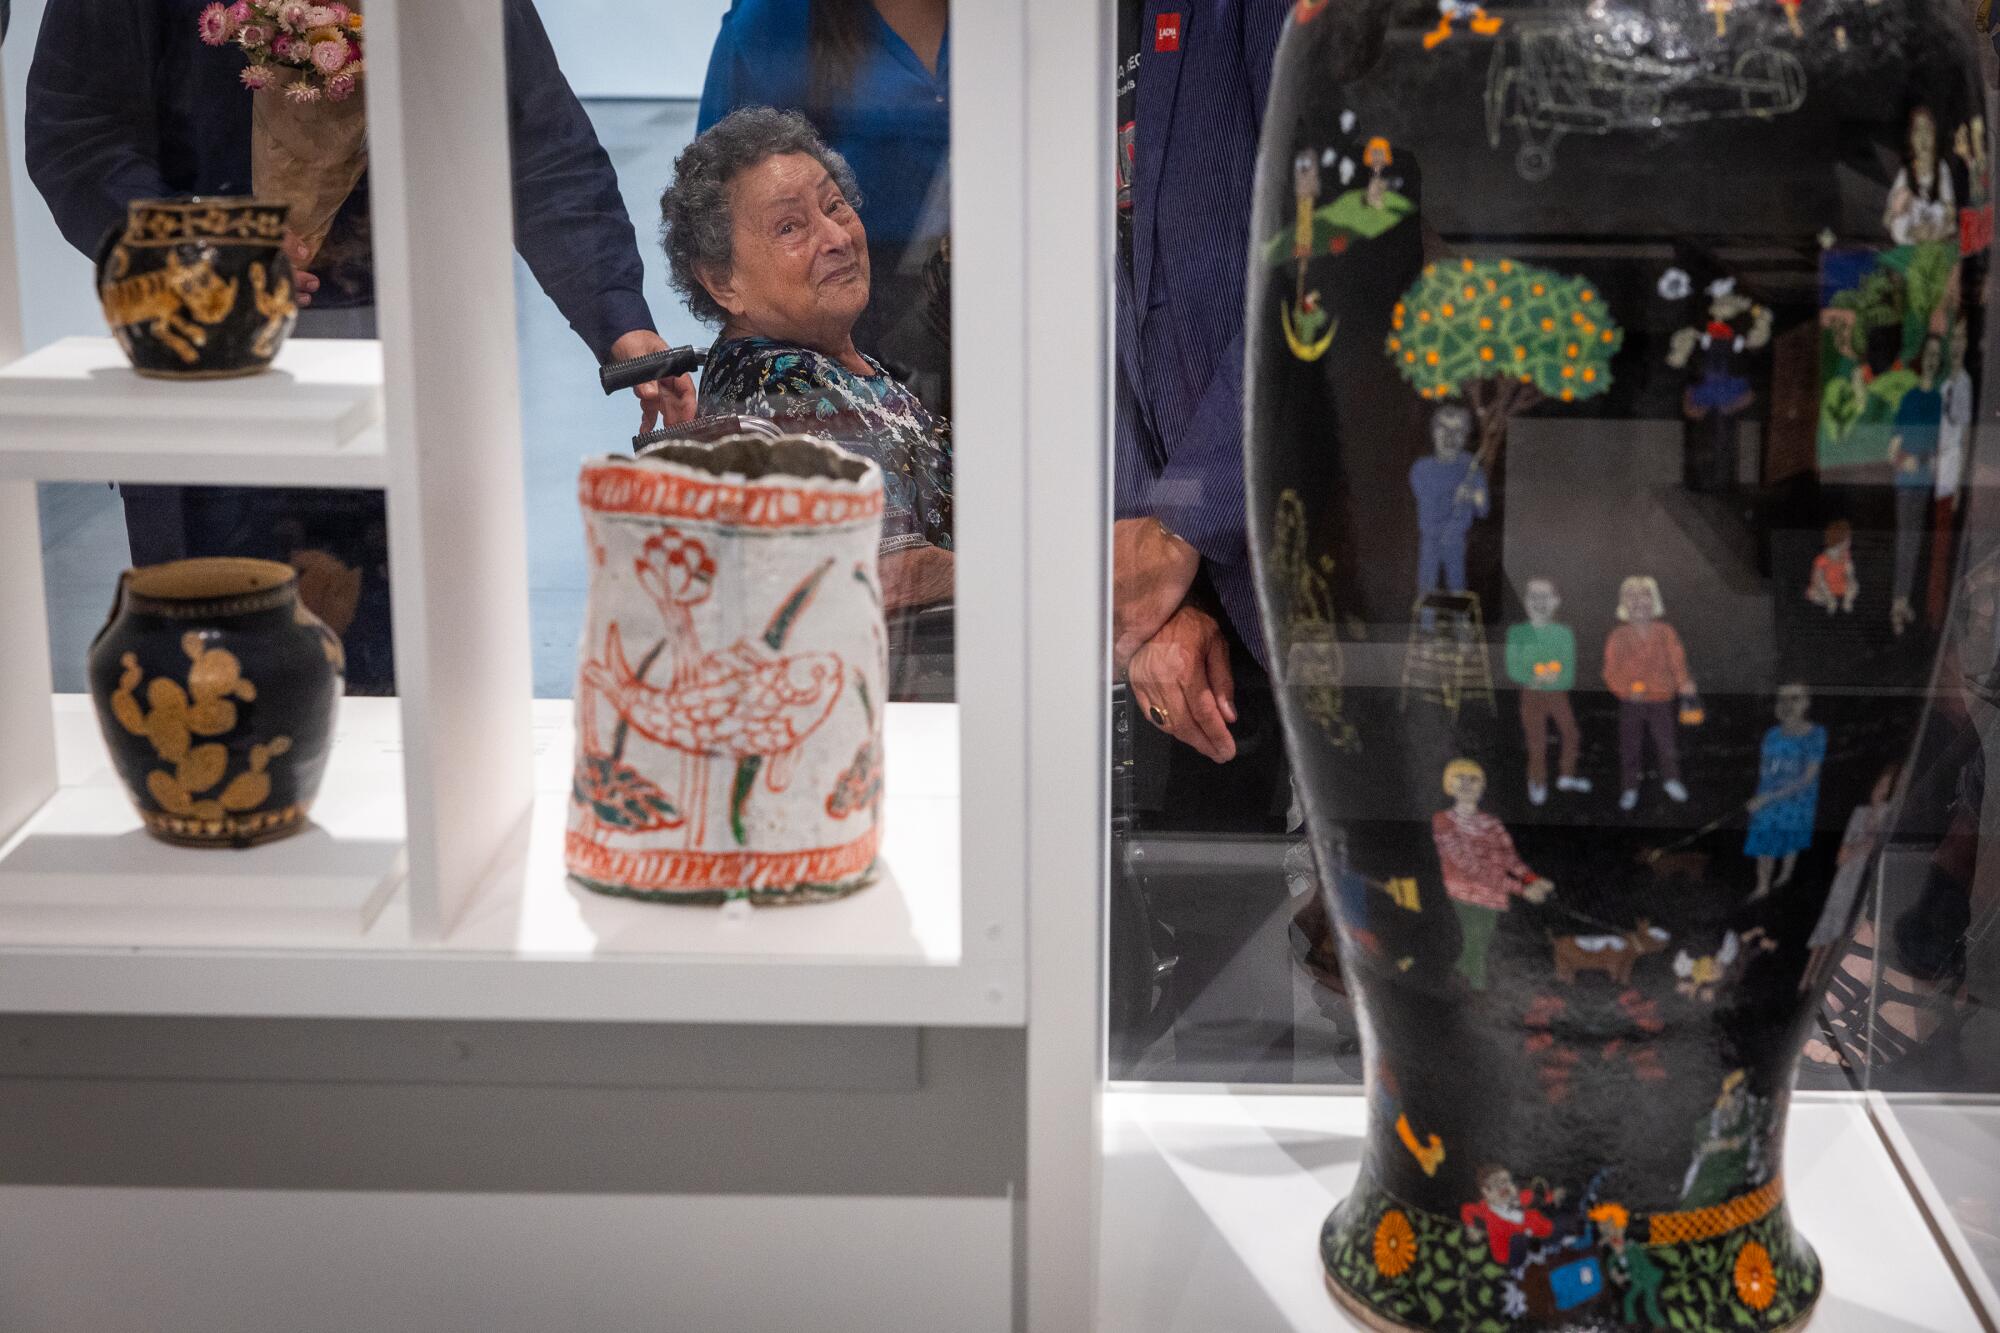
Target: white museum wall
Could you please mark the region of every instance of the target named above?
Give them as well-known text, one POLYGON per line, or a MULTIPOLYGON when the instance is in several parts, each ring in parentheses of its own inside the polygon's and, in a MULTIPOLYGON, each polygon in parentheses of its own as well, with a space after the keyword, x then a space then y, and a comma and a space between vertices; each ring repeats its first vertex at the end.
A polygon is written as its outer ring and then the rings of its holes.
POLYGON ((34 42, 48 0, 14 0, 10 26, 0 56, 10 133, 7 144, 18 250, 17 272, 0 275, 11 284, 18 281, 23 310, 23 345, 31 350, 67 335, 103 335, 103 321, 96 304, 90 263, 64 240, 26 174, 23 145, 24 87, 33 56, 34 42))
POLYGON ((538 0, 538 7, 561 64, 576 94, 584 98, 699 98, 711 49, 722 16, 731 6, 731 0, 538 0))

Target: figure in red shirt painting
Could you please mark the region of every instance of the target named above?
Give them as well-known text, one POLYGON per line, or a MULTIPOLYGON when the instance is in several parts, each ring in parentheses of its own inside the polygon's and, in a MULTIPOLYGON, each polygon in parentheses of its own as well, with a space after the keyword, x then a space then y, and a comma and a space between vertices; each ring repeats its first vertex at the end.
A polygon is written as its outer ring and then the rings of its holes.
POLYGON ((1494 1262, 1512 1271, 1526 1259, 1526 1249, 1530 1241, 1549 1238, 1555 1229, 1551 1220, 1534 1206, 1538 1203, 1552 1208, 1562 1203, 1563 1190, 1520 1189, 1505 1166, 1489 1165, 1481 1168, 1477 1176, 1482 1200, 1462 1205, 1461 1218, 1468 1231, 1477 1237, 1483 1229, 1494 1262))
POLYGON ((1487 783, 1482 767, 1472 759, 1454 758, 1443 773, 1443 790, 1453 798, 1453 806, 1433 815, 1433 836, 1441 866, 1444 885, 1460 923, 1463 941, 1457 968, 1474 991, 1485 990, 1487 954, 1500 918, 1517 895, 1539 905, 1555 888, 1552 882, 1535 874, 1521 859, 1509 834, 1498 818, 1478 809, 1487 783))

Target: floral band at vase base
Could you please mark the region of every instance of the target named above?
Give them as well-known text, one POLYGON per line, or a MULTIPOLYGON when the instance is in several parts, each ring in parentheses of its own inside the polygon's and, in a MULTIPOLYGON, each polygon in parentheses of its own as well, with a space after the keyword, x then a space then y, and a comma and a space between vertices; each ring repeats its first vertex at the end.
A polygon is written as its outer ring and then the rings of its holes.
POLYGON ((1383 1330, 1422 1329, 1450 1333, 1651 1333, 1655 1330, 1745 1330, 1778 1333, 1804 1326, 1821 1291, 1820 1261, 1792 1227, 1780 1180, 1709 1209, 1631 1215, 1619 1204, 1587 1203, 1558 1213, 1543 1233, 1498 1237, 1463 1220, 1413 1208, 1382 1190, 1365 1167, 1356 1187, 1326 1221, 1319 1241, 1330 1291, 1366 1327, 1383 1330), (1505 1262, 1495 1256, 1504 1243, 1508 1250, 1505 1262))

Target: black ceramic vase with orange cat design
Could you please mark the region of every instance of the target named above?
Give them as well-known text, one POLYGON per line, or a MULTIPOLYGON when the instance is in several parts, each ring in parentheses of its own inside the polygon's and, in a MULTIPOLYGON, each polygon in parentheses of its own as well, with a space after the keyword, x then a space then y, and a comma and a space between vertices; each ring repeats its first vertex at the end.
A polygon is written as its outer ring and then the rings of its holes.
POLYGON ((1819 1261, 1787 1211, 1782 1145, 1788 1100, 1805 1027, 1892 825, 1917 818, 1907 766, 1940 689, 1992 669, 1953 628, 1992 222, 1984 91, 1964 10, 1938 2, 1620 0, 1483 8, 1469 0, 1300 0, 1282 45, 1263 131, 1248 307, 1248 498, 1262 612, 1297 782, 1367 1051, 1371 1128, 1358 1186, 1325 1222, 1320 1247, 1334 1295, 1371 1327, 1493 1333, 1521 1330, 1786 1329, 1805 1321, 1822 1287, 1819 1261))
POLYGON ((292 266, 282 247, 289 207, 239 196, 132 201, 124 224, 106 234, 95 266, 98 295, 112 334, 139 375, 169 379, 217 379, 252 374, 269 366, 297 321, 292 266))

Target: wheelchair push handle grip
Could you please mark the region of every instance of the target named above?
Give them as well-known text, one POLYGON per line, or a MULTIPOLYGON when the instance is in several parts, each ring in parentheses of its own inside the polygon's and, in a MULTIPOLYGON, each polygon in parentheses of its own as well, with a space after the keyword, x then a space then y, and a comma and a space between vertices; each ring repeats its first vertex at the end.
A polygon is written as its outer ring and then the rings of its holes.
POLYGON ((677 347, 635 358, 608 363, 600 367, 600 380, 604 393, 608 395, 651 381, 686 374, 699 368, 706 355, 693 347, 677 347))

